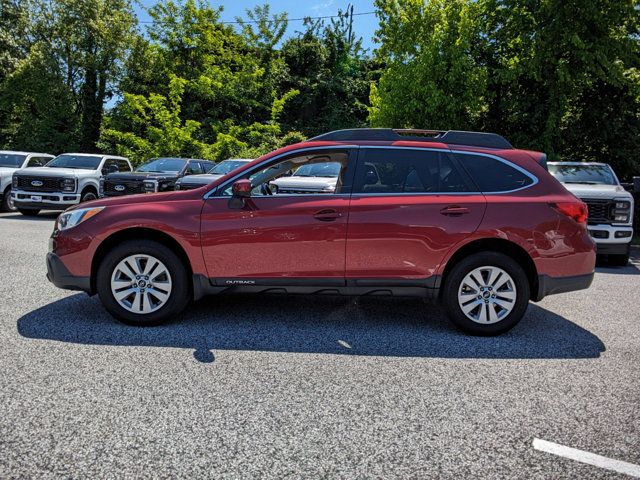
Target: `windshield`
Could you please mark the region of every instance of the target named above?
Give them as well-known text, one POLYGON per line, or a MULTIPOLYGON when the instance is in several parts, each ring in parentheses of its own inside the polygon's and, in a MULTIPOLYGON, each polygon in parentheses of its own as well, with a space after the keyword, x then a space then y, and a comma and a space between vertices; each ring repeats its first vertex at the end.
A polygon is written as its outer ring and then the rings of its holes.
POLYGON ((55 158, 45 165, 48 167, 57 168, 86 169, 94 170, 98 168, 101 162, 102 156, 69 155, 65 154, 55 158))
POLYGON ((549 172, 558 180, 562 183, 571 184, 594 184, 619 185, 611 169, 608 165, 548 165, 549 172))
POLYGON ((237 160, 226 160, 219 163, 212 168, 207 173, 211 174, 224 175, 234 170, 247 163, 247 161, 237 160))
POLYGON ((181 171, 184 167, 186 165, 187 161, 183 159, 165 158, 158 158, 150 161, 144 164, 137 168, 138 172, 172 173, 177 173, 181 171))
POLYGON ((6 154, 0 153, 0 167, 5 167, 20 168, 26 157, 26 155, 14 154, 6 154))
POLYGON ((341 164, 336 162, 330 162, 328 163, 308 164, 302 166, 295 171, 294 175, 302 177, 336 177, 340 174, 341 164))

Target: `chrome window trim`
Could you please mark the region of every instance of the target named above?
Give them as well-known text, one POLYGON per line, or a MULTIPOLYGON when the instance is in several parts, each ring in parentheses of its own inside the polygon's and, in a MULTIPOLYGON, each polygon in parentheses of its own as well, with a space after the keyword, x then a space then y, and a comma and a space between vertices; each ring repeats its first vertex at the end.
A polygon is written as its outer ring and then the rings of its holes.
MULTIPOLYGON (((494 159, 507 165, 522 173, 530 179, 532 183, 516 189, 500 191, 484 192, 479 190, 466 192, 413 192, 379 193, 364 193, 336 194, 324 195, 320 193, 308 194, 286 194, 278 195, 279 198, 284 197, 304 197, 311 196, 315 197, 322 196, 322 199, 329 196, 374 197, 399 196, 422 196, 445 195, 455 195, 459 196, 483 194, 484 195, 496 195, 514 193, 534 186, 539 183, 539 179, 534 175, 518 165, 497 155, 481 152, 448 149, 424 147, 394 146, 356 145, 341 145, 339 146, 313 147, 306 148, 291 152, 287 152, 271 158, 263 163, 278 159, 291 154, 319 150, 338 150, 342 148, 373 149, 409 150, 438 152, 456 154, 482 156, 494 159)), ((203 198, 206 200, 210 198, 230 198, 227 196, 214 196, 211 194, 218 189, 225 187, 230 183, 241 177, 246 172, 242 172, 228 180, 222 185, 218 186, 206 193, 203 198)))
MULTIPOLYGON (((297 150, 294 150, 274 156, 255 166, 259 167, 264 164, 287 156, 294 155, 305 152, 323 150, 357 149, 358 145, 335 145, 333 146, 309 147, 297 150)), ((240 173, 227 180, 222 184, 205 193, 203 197, 204 201, 210 198, 231 198, 228 196, 219 195, 213 196, 213 192, 227 187, 231 183, 246 174, 246 170, 240 173)), ((287 196, 293 196, 297 197, 306 196, 318 196, 322 195, 323 198, 330 195, 315 194, 287 194, 287 196)), ((342 196, 344 195, 349 196, 352 194, 331 194, 332 196, 337 195, 342 196)), ((286 195, 277 195, 280 197, 284 197, 286 195)))

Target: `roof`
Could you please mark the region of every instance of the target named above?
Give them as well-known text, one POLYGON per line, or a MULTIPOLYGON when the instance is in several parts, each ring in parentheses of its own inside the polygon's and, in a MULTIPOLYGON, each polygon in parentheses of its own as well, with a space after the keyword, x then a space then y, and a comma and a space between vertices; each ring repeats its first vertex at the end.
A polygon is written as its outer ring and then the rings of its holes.
POLYGON ((120 156, 108 154, 96 153, 80 153, 66 152, 61 154, 62 155, 84 156, 99 157, 108 157, 116 159, 127 160, 128 160, 128 158, 120 156))
POLYGON ((38 152, 32 152, 18 151, 4 150, 0 150, 0 154, 9 154, 30 155, 42 155, 54 157, 54 155, 46 153, 38 152))

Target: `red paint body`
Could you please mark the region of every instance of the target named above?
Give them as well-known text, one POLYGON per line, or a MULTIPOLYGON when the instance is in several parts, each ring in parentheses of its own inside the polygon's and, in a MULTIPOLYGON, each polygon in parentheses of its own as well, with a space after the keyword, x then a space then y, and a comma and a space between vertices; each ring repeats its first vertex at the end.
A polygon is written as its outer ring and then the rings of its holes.
POLYGON ((447 263, 460 248, 478 240, 501 239, 517 245, 531 257, 538 275, 568 277, 593 273, 595 263, 595 247, 584 225, 577 223, 549 205, 554 202, 573 202, 578 201, 536 161, 540 154, 535 152, 456 147, 460 151, 484 152, 501 157, 537 176, 538 183, 515 193, 363 196, 355 194, 249 197, 243 209, 229 209, 228 197, 204 198, 213 188, 277 155, 320 146, 351 147, 357 150, 359 145, 404 146, 447 150, 453 146, 432 142, 397 142, 307 142, 275 151, 206 186, 195 190, 102 199, 81 206, 106 206, 101 213, 78 226, 53 235, 54 253, 60 258, 71 275, 86 277, 92 275, 92 263, 99 246, 112 235, 131 229, 142 228, 163 233, 175 240, 186 254, 193 274, 211 279, 232 278, 324 279, 341 282, 351 279, 424 279, 444 274, 447 263), (465 212, 458 216, 445 215, 441 211, 454 208, 465 212))

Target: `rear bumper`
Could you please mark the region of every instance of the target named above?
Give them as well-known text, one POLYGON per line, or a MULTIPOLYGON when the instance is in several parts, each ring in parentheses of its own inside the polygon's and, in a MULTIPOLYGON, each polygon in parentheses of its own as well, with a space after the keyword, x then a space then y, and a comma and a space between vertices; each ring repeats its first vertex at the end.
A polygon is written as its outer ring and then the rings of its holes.
POLYGON ((538 275, 538 288, 534 301, 541 301, 545 296, 550 295, 585 289, 591 285, 594 277, 594 273, 567 277, 553 277, 546 275, 538 275))
POLYGON ((46 257, 47 269, 47 279, 57 287, 63 289, 84 291, 85 292, 91 294, 91 286, 90 277, 85 277, 72 275, 57 255, 51 252, 49 252, 46 257))

